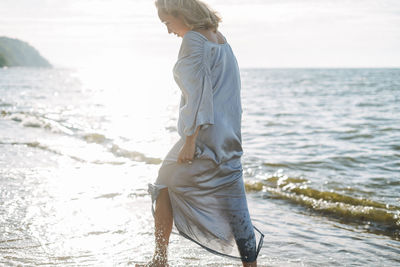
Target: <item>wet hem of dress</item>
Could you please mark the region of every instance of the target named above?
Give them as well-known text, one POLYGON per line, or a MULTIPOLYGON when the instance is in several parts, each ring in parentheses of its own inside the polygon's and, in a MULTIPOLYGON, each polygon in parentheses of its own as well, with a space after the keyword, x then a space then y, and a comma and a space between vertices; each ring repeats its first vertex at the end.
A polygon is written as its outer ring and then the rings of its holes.
POLYGON ((161 189, 168 188, 166 185, 156 184, 154 184, 148 183, 148 192, 151 196, 151 209, 153 217, 154 218, 155 216, 154 205, 156 201, 158 196, 161 189))
MULTIPOLYGON (((250 261, 247 259, 243 259, 242 257, 238 257, 222 253, 205 246, 192 238, 183 232, 181 230, 177 229, 180 235, 192 241, 211 253, 221 256, 227 257, 233 259, 240 260, 246 262, 252 262, 258 259, 258 254, 259 254, 263 244, 264 238, 264 234, 253 225, 253 228, 261 235, 257 247, 255 259, 250 261)), ((161 189, 166 188, 168 188, 168 186, 160 184, 153 184, 149 183, 148 186, 148 191, 151 196, 151 211, 154 218, 155 214, 154 209, 154 205, 156 201, 161 189)))
POLYGON ((255 259, 247 259, 240 257, 230 255, 222 253, 207 247, 199 242, 193 239, 189 236, 185 234, 185 233, 178 229, 179 234, 191 241, 192 241, 208 251, 212 253, 217 255, 226 257, 237 260, 241 260, 243 262, 253 262, 257 260, 257 259, 263 243, 264 234, 262 234, 253 224, 253 228, 261 234, 260 240, 256 250, 256 254, 255 259))
MULTIPOLYGON (((253 225, 253 228, 261 235, 260 238, 259 242, 257 246, 255 259, 250 261, 247 260, 249 259, 244 259, 241 257, 234 256, 222 253, 207 247, 204 245, 193 239, 189 236, 177 228, 179 234, 191 241, 192 241, 208 251, 214 254, 221 256, 227 257, 233 259, 240 260, 243 262, 251 262, 255 261, 258 257, 258 256, 263 244, 264 234, 257 228, 253 225)), ((151 205, 152 213, 153 217, 155 217, 154 204, 156 200, 161 189, 165 188, 169 188, 165 185, 157 184, 153 184, 149 183, 148 186, 148 191, 151 196, 152 201, 151 205)))

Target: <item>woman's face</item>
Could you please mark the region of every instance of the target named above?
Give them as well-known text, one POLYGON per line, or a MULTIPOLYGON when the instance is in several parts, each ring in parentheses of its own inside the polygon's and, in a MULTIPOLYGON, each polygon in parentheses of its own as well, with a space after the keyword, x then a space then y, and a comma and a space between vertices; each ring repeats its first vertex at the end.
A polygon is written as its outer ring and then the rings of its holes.
POLYGON ((159 19, 160 17, 161 22, 165 24, 168 30, 168 33, 173 33, 180 37, 183 37, 190 28, 185 24, 181 18, 166 14, 163 12, 159 10, 158 13, 159 19))

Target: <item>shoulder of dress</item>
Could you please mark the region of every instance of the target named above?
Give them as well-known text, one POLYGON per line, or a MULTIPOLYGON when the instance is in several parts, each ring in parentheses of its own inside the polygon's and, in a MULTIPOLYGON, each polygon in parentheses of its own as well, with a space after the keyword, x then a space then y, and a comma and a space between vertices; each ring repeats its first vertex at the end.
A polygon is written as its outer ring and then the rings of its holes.
POLYGON ((179 55, 180 57, 187 56, 199 55, 204 53, 205 45, 207 39, 199 33, 198 33, 194 31, 189 31, 183 36, 179 55))
POLYGON ((204 44, 208 39, 205 36, 198 32, 191 30, 189 31, 187 31, 183 38, 182 37, 183 42, 190 43, 204 44))

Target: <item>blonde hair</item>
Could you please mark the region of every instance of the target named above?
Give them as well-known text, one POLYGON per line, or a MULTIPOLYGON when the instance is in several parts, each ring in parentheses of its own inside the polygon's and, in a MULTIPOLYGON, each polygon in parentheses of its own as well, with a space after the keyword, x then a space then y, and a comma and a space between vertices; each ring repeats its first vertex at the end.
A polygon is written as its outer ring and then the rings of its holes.
POLYGON ((218 28, 219 22, 223 21, 220 16, 217 12, 213 10, 205 3, 199 0, 156 0, 155 4, 158 10, 168 15, 171 15, 178 18, 180 15, 183 21, 191 30, 196 29, 213 29, 215 32, 218 28))

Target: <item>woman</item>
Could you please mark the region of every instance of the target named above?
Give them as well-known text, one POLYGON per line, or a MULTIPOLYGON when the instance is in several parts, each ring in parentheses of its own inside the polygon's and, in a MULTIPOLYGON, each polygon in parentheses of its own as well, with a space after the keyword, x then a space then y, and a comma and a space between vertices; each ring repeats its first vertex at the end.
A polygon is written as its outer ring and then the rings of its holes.
POLYGON ((183 38, 178 59, 173 69, 174 77, 182 92, 179 112, 178 131, 181 138, 171 149, 164 160, 155 183, 149 185, 149 192, 152 197, 152 210, 155 220, 155 236, 156 246, 153 258, 146 266, 167 266, 167 248, 173 221, 180 234, 211 252, 220 255, 241 259, 243 266, 256 266, 256 259, 262 244, 263 234, 252 225, 248 210, 242 174, 241 156, 243 152, 241 144, 241 118, 242 112, 240 96, 240 75, 236 59, 231 48, 226 39, 218 30, 218 24, 222 19, 204 3, 198 0, 159 0, 155 2, 160 20, 166 25, 168 32, 183 38), (257 231, 258 238, 253 230, 257 231), (258 246, 255 242, 259 239, 258 246))

